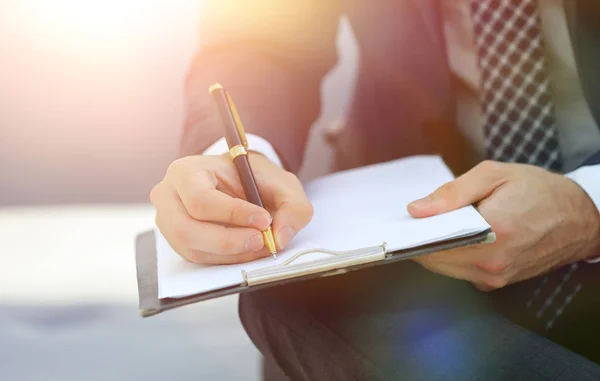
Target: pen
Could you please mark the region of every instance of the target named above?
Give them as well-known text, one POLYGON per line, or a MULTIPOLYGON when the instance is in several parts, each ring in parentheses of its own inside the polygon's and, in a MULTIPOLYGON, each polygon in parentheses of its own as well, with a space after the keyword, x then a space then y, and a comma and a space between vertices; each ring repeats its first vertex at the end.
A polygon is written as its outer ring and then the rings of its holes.
MULTIPOLYGON (((236 109, 230 96, 219 83, 210 86, 209 91, 215 101, 221 117, 224 128, 224 134, 229 150, 230 155, 234 163, 241 181, 241 183, 248 201, 262 208, 263 206, 256 183, 248 158, 248 144, 242 124, 236 109)), ((271 225, 261 233, 262 234, 265 245, 275 260, 276 258, 276 247, 271 225)))

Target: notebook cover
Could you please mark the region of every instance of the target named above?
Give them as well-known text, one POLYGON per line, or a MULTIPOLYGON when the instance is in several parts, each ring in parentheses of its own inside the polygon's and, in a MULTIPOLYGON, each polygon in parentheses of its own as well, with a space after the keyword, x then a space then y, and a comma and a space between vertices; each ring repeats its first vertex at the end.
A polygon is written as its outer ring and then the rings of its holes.
POLYGON ((170 298, 158 299, 157 257, 154 231, 149 231, 139 234, 136 239, 136 263, 139 299, 139 309, 142 317, 149 317, 160 313, 169 310, 206 300, 213 299, 228 295, 252 291, 318 277, 335 275, 368 267, 404 260, 418 256, 459 247, 493 241, 495 237, 493 232, 489 229, 475 235, 440 242, 409 249, 394 251, 392 256, 388 257, 384 260, 348 267, 340 271, 339 269, 321 273, 308 275, 254 286, 233 286, 214 291, 197 294, 181 298, 170 298))

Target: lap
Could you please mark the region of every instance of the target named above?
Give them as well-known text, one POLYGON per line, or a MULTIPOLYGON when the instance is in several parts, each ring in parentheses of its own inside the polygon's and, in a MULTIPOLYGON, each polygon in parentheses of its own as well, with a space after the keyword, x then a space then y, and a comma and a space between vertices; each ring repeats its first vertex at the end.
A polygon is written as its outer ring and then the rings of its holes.
POLYGON ((598 324, 600 313, 600 265, 596 264, 577 263, 579 264, 564 267, 544 276, 512 285, 486 295, 498 311, 511 320, 576 352, 584 355, 600 364, 600 328, 598 324))
POLYGON ((592 362, 508 321, 496 312, 484 297, 467 283, 432 274, 412 262, 403 262, 330 277, 300 282, 240 295, 240 313, 245 329, 258 348, 278 365, 294 380, 342 379, 347 380, 385 380, 408 379, 430 380, 475 379, 497 380, 512 379, 600 379, 600 367, 592 362))

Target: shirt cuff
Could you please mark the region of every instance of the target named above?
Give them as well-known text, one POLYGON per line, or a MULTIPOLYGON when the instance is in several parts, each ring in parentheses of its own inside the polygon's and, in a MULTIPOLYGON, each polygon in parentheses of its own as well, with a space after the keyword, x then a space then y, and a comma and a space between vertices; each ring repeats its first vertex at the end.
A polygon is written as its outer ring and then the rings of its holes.
MULTIPOLYGON (((280 158, 271 144, 265 139, 256 135, 247 133, 246 138, 248 142, 248 150, 262 154, 277 165, 282 168, 283 166, 280 158)), ((229 151, 225 138, 221 138, 206 149, 203 153, 205 155, 219 155, 229 151)))
MULTIPOLYGON (((598 209, 600 214, 600 165, 590 165, 581 167, 565 175, 576 183, 586 192, 598 209)), ((586 261, 590 263, 600 263, 600 257, 586 261)))

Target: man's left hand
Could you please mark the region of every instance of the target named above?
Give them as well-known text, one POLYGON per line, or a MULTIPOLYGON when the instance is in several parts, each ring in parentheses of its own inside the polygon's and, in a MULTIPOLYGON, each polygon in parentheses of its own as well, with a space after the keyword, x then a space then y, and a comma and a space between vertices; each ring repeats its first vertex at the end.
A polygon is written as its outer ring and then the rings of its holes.
POLYGON ((482 290, 492 290, 545 273, 554 268, 588 258, 600 251, 600 215, 596 207, 584 191, 574 182, 568 178, 531 165, 502 163, 487 161, 478 165, 465 174, 442 186, 428 196, 409 204, 408 211, 414 217, 422 218, 442 213, 473 204, 491 226, 496 235, 496 242, 489 245, 479 245, 435 253, 414 259, 429 270, 452 277, 470 281, 482 290))

